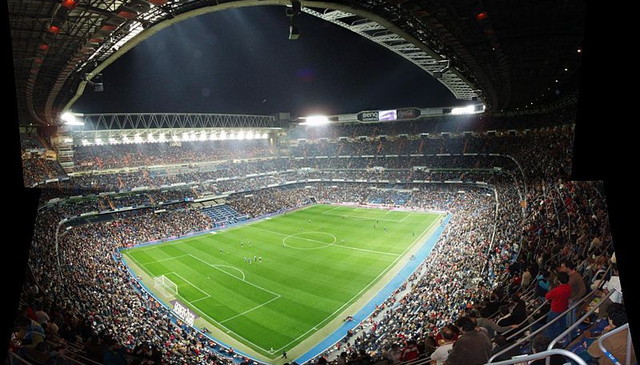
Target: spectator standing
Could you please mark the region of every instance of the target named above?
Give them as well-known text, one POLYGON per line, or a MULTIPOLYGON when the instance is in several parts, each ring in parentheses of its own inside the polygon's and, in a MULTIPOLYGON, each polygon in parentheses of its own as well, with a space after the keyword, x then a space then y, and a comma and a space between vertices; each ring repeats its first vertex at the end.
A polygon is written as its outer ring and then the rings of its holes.
POLYGON ((550 279, 550 275, 548 271, 543 269, 536 278, 536 286, 535 291, 536 297, 538 297, 541 301, 545 301, 545 296, 550 288, 551 284, 550 279))
POLYGON ((459 317, 455 324, 461 330, 462 335, 454 344, 444 365, 479 365, 487 363, 492 353, 492 345, 488 335, 484 331, 476 329, 475 323, 469 316, 459 317))
POLYGON ((522 275, 521 284, 522 289, 525 290, 528 288, 531 283, 532 279, 530 268, 527 265, 527 268, 526 266, 522 275))
POLYGON ((558 272, 557 277, 559 284, 548 292, 545 297, 550 303, 550 309, 547 315, 547 324, 550 324, 545 332, 545 336, 551 339, 553 339, 563 332, 566 327, 566 321, 564 318, 560 318, 568 308, 569 301, 571 294, 571 288, 568 283, 569 277, 566 272, 560 271, 562 272, 558 272))
POLYGON ((608 306, 612 303, 622 304, 623 300, 622 289, 620 281, 619 273, 616 265, 612 263, 612 274, 610 278, 602 287, 602 291, 601 296, 603 297, 612 292, 614 292, 606 299, 604 299, 604 303, 601 304, 598 311, 598 318, 605 318, 607 311, 608 306))
MULTIPOLYGON (((577 272, 575 263, 571 260, 565 260, 560 265, 559 270, 566 272, 569 276, 569 281, 568 283, 571 288, 571 294, 568 305, 571 307, 582 299, 586 293, 586 286, 584 280, 578 271, 577 272)), ((573 307, 567 314, 567 326, 573 325, 576 321, 576 317, 578 309, 577 307, 573 307)))

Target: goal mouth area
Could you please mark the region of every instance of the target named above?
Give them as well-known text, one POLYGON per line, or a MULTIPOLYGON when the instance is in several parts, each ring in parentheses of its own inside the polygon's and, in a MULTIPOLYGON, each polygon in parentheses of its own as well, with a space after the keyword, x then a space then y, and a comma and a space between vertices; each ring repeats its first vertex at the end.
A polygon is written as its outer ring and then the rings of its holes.
POLYGON ((161 294, 169 299, 175 299, 178 295, 178 288, 177 284, 172 281, 164 275, 153 277, 154 288, 160 292, 161 294))

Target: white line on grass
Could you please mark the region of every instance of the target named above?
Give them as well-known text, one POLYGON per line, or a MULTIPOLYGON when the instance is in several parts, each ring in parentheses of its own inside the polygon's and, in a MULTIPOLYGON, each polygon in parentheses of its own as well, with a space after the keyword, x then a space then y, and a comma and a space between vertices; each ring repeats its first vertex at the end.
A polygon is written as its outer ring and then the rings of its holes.
MULTIPOLYGON (((197 310, 202 316, 207 318, 213 324, 222 329, 226 329, 226 334, 232 333, 235 337, 243 342, 252 346, 253 348, 261 350, 262 352, 274 354, 266 349, 265 349, 235 332, 220 323, 208 315, 202 310, 197 310)), ((139 267, 140 267, 152 277, 154 276, 148 269, 139 263, 132 256, 131 259, 137 263, 139 267)), ((192 304, 192 302, 187 300, 179 294, 178 295, 183 301, 192 305, 193 307, 198 308, 198 306, 192 304)), ((195 299, 198 301, 201 299, 206 299, 206 297, 204 298, 195 299)), ((276 295, 280 296, 279 294, 276 295)))
POLYGON ((248 284, 262 290, 267 292, 276 296, 280 296, 280 294, 274 292, 264 288, 260 286, 247 281, 243 279, 239 279, 239 278, 233 275, 232 275, 225 271, 219 268, 212 264, 208 263, 197 257, 193 255, 190 255, 194 258, 204 263, 209 266, 213 267, 213 268, 222 272, 238 280, 240 280, 247 284, 248 284))
MULTIPOLYGON (((231 333, 238 339, 239 339, 246 344, 248 344, 257 349, 261 350, 266 353, 271 353, 266 349, 265 349, 249 340, 240 335, 222 324, 211 317, 204 312, 200 310, 199 309, 200 315, 201 313, 203 317, 205 317, 212 323, 221 329, 226 331, 227 334, 231 333)), ((190 304, 192 303, 187 301, 185 301, 190 304)), ((196 307, 197 309, 197 306, 193 306, 196 307)))
MULTIPOLYGON (((379 217, 375 218, 365 217, 349 214, 332 214, 331 210, 324 212, 322 214, 350 219, 357 220, 378 220, 388 222, 396 222, 394 223, 402 222, 402 220, 390 219, 384 219, 379 217)), ((375 208, 351 208, 352 212, 365 211, 368 209, 377 209, 375 208)), ((381 216, 385 216, 391 212, 390 210, 381 216)))
MULTIPOLYGON (((295 236, 299 233, 289 235, 278 232, 265 229, 257 227, 251 227, 253 228, 272 233, 280 235, 285 236, 284 240, 290 237, 295 237, 298 239, 318 243, 325 244, 325 246, 312 248, 298 248, 291 246, 287 246, 293 249, 311 250, 314 249, 320 249, 325 248, 330 246, 343 248, 344 249, 348 249, 378 254, 384 255, 395 256, 399 256, 400 254, 386 252, 360 248, 349 246, 340 245, 335 243, 337 240, 334 240, 334 243, 329 243, 301 237, 295 236)), ((329 233, 323 232, 317 232, 313 231, 309 233, 321 233, 333 236, 335 239, 335 235, 329 233)))
POLYGON ((239 271, 242 276, 242 281, 245 281, 246 276, 244 272, 240 269, 236 267, 228 265, 212 264, 209 265, 216 268, 219 267, 226 267, 239 271))
POLYGON ((404 216, 399 222, 403 222, 406 218, 410 217, 413 213, 414 212, 409 212, 409 214, 404 216))
POLYGON ((337 244, 331 244, 330 246, 338 247, 340 248, 354 250, 372 253, 383 255, 394 256, 399 256, 402 254, 398 254, 380 251, 365 249, 355 247, 339 245, 337 244))
POLYGON ((153 264, 163 262, 172 260, 187 256, 189 256, 189 254, 183 254, 185 255, 181 255, 168 258, 164 259, 162 259, 145 263, 145 265, 149 264, 153 264))
POLYGON ((335 206, 333 207, 332 208, 325 211, 320 214, 325 215, 333 215, 329 213, 335 210, 342 208, 340 207, 335 206))
POLYGON ((268 301, 254 307, 250 309, 231 317, 224 320, 220 321, 220 323, 223 323, 231 320, 244 315, 270 303, 280 298, 282 296, 278 296, 278 297, 273 298, 268 301))
MULTIPOLYGON (((350 300, 337 309, 323 320, 314 326, 310 329, 291 341, 275 351, 278 352, 286 348, 291 344, 297 341, 301 338, 305 336, 309 333, 315 330, 319 326, 333 316, 341 311, 362 293, 366 290, 373 284, 378 281, 380 277, 387 273, 389 269, 395 265, 399 259, 405 255, 408 250, 412 248, 415 244, 416 240, 414 244, 410 245, 390 264, 375 278, 366 286, 352 297, 350 300)), ((430 230, 431 228, 438 220, 436 219, 425 229, 421 233, 418 237, 420 237, 426 232, 430 230)))
POLYGON ((210 294, 204 291, 198 287, 194 284, 187 280, 179 274, 175 272, 170 272, 166 274, 165 273, 165 277, 167 274, 173 274, 179 277, 190 285, 195 288, 202 293, 206 294, 206 298, 200 298, 197 300, 201 299, 205 299, 211 296, 210 295, 210 294))

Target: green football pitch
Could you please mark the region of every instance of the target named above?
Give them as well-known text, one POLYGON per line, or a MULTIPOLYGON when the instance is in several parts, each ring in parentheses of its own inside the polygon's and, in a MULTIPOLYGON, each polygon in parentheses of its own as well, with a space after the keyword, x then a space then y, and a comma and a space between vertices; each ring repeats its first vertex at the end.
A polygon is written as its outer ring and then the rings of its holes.
POLYGON ((338 327, 346 314, 352 314, 377 292, 403 264, 415 249, 429 237, 442 214, 326 205, 316 205, 255 222, 163 243, 136 247, 121 251, 131 269, 142 278, 145 285, 164 301, 176 299, 197 315, 196 326, 207 326, 214 336, 260 359, 269 361, 278 358, 283 350, 294 356, 313 345, 309 337, 326 334, 338 327), (154 284, 154 278, 163 275, 177 286, 177 295, 154 284))

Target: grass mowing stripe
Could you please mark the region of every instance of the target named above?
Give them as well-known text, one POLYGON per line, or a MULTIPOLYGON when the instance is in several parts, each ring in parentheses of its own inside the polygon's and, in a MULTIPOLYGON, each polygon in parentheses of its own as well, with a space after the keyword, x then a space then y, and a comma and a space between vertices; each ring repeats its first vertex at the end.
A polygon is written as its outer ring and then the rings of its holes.
POLYGON ((186 303, 206 321, 234 338, 233 347, 243 351, 272 359, 274 352, 291 349, 317 330, 332 322, 339 314, 355 303, 398 263, 417 242, 418 238, 432 227, 438 215, 376 209, 356 209, 352 207, 317 205, 260 221, 237 225, 212 235, 193 236, 180 240, 130 249, 128 257, 138 257, 136 250, 144 249, 144 260, 134 260, 147 273, 177 272, 194 286, 186 303), (321 246, 327 249, 308 251, 283 247, 283 239, 288 244, 307 248, 321 246), (346 215, 357 216, 361 222, 351 224, 346 215), (412 230, 425 227, 422 234, 412 230), (174 255, 180 260, 172 260, 168 255, 174 255), (377 230, 374 223, 380 219, 377 230), (202 297, 206 291, 211 297, 202 297))
POLYGON ((282 296, 278 296, 270 300, 255 307, 245 311, 227 319, 219 322, 222 323, 223 323, 231 320, 236 318, 247 314, 268 304, 280 298, 282 296))
MULTIPOLYGON (((320 249, 328 247, 336 247, 346 249, 357 250, 359 251, 392 256, 399 256, 399 254, 392 253, 372 250, 353 247, 337 244, 335 242, 338 240, 334 240, 334 243, 326 243, 326 242, 310 239, 297 237, 296 239, 318 243, 325 244, 325 246, 318 247, 312 248, 293 248, 296 249, 320 249)), ((286 234, 269 230, 255 226, 249 226, 249 228, 253 228, 272 233, 284 236, 283 243, 286 238, 295 236, 295 234, 286 235, 286 234)))
MULTIPOLYGON (((348 302, 344 304, 333 313, 324 320, 314 326, 309 330, 302 335, 297 338, 293 341, 277 350, 278 351, 284 350, 288 346, 309 333, 310 332, 317 329, 317 327, 322 327, 322 324, 328 320, 333 318, 334 315, 338 313, 356 299, 382 276, 387 273, 390 268, 394 266, 397 262, 403 255, 401 255, 389 265, 372 281, 364 288, 359 292, 348 302)), ((431 224, 427 228, 422 231, 420 236, 424 234, 429 231, 434 224, 435 224, 436 220, 433 220, 431 224)), ((413 246, 406 247, 405 253, 413 246)))
MULTIPOLYGON (((205 295, 207 298, 211 296, 210 295, 208 292, 204 291, 188 280, 183 277, 179 274, 175 272, 164 273, 165 276, 169 276, 169 274, 172 274, 180 278, 180 279, 188 284, 205 295)), ((204 298, 199 298, 202 299, 206 299, 204 298)), ((178 289, 178 293, 179 295, 179 291, 178 289)))
POLYGON ((279 297, 280 295, 269 290, 261 287, 245 280, 244 279, 240 279, 230 274, 223 270, 221 270, 214 265, 208 263, 204 261, 203 261, 197 257, 192 255, 190 255, 191 257, 204 263, 209 266, 213 267, 213 268, 222 272, 234 278, 242 281, 261 290, 265 291, 271 294, 275 295, 279 297))

